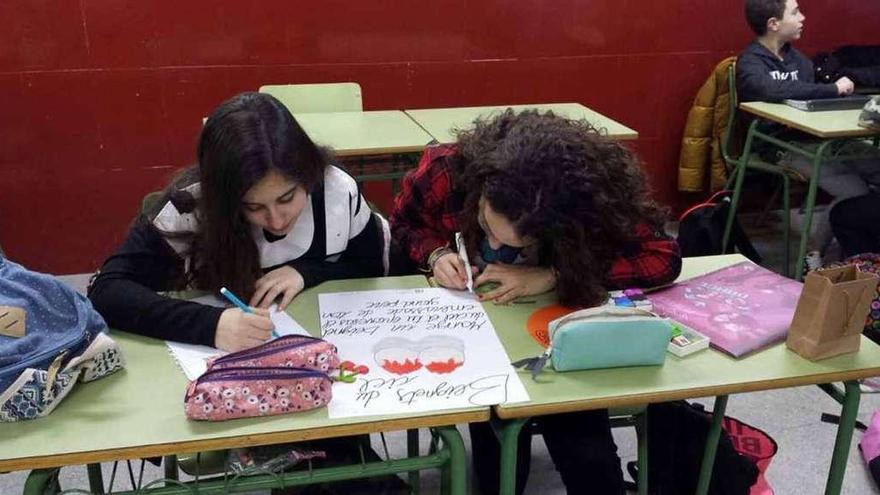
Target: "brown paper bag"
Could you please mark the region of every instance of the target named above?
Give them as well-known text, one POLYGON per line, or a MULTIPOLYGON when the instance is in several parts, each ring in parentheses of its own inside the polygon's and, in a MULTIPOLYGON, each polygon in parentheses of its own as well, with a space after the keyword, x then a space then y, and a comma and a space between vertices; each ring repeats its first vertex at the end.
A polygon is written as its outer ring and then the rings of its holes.
POLYGON ((818 360, 846 353, 854 352, 859 349, 862 331, 878 281, 877 275, 859 271, 854 264, 841 267, 811 272, 806 277, 803 291, 799 299, 788 334, 786 343, 787 347, 807 359, 818 360))

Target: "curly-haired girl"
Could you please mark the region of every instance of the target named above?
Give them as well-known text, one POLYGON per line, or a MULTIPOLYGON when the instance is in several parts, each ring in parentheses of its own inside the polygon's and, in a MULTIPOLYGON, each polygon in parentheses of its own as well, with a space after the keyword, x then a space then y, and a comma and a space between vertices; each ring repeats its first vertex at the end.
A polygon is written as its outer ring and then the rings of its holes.
MULTIPOLYGON (((497 287, 478 296, 483 300, 506 304, 516 298, 555 290, 562 305, 589 306, 600 304, 607 298, 606 289, 660 285, 673 281, 680 271, 681 259, 677 244, 662 232, 664 213, 649 197, 646 182, 635 156, 626 148, 604 136, 587 123, 536 111, 518 113, 509 110, 493 119, 477 121, 474 128, 459 133, 455 144, 428 148, 416 169, 405 177, 391 217, 392 235, 404 260, 432 272, 438 284, 449 288, 465 289, 467 269, 479 273, 474 284, 497 283, 497 287), (451 248, 456 231, 462 232, 473 267, 467 267, 451 248)), ((539 417, 546 444, 569 493, 623 493, 622 476, 606 410, 539 417)), ((483 493, 497 493, 497 443, 490 428, 479 424, 471 426, 475 465, 483 493)), ((529 448, 520 448, 518 493, 524 488, 529 448)), ((520 442, 527 446, 530 430, 525 428, 520 442)))

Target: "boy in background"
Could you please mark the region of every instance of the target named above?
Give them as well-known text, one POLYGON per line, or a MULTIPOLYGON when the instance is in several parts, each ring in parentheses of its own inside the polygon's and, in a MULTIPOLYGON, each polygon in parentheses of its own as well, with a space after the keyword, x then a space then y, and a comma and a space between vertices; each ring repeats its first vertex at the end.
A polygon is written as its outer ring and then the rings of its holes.
MULTIPOLYGON (((740 101, 760 101, 779 102, 785 99, 807 99, 830 98, 852 94, 855 88, 851 79, 842 76, 833 83, 815 82, 812 62, 790 44, 801 38, 805 18, 796 0, 745 0, 745 17, 756 37, 738 57, 736 64, 737 93, 740 101)), ((844 199, 867 194, 871 191, 870 186, 880 184, 880 156, 875 148, 865 157, 841 160, 824 160, 818 186, 833 197, 832 205, 844 199)), ((810 242, 804 266, 808 271, 822 266, 824 251, 833 239, 826 210, 815 214, 816 235, 810 242)), ((808 178, 812 172, 812 164, 806 156, 784 151, 768 160, 796 169, 808 178)), ((763 128, 764 132, 779 134, 780 138, 800 141, 810 139, 806 135, 783 128, 779 124, 763 128)), ((756 152, 767 158, 765 149, 757 148, 756 152)))

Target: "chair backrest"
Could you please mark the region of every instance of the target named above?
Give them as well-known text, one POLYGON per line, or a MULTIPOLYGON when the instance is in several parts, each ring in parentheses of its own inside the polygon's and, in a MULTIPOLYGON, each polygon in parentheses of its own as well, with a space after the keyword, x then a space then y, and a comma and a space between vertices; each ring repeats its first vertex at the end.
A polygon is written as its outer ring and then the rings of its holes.
POLYGON ((142 200, 141 205, 141 214, 147 214, 158 207, 161 200, 162 200, 164 192, 162 191, 152 191, 154 192, 147 193, 142 200))
POLYGON ((736 159, 730 154, 730 142, 734 133, 737 115, 737 95, 736 91, 735 62, 732 62, 727 70, 728 96, 728 117, 727 126, 724 133, 721 144, 721 152, 724 160, 730 168, 735 167, 736 159))
POLYGON ((390 225, 383 215, 378 212, 374 209, 372 214, 373 220, 379 229, 382 240, 382 252, 383 276, 388 276, 390 268, 390 254, 391 238, 390 225))
POLYGON ((346 111, 363 111, 361 88, 358 83, 350 82, 343 83, 301 84, 273 85, 264 85, 259 88, 259 92, 269 94, 277 98, 293 113, 341 112, 346 111))

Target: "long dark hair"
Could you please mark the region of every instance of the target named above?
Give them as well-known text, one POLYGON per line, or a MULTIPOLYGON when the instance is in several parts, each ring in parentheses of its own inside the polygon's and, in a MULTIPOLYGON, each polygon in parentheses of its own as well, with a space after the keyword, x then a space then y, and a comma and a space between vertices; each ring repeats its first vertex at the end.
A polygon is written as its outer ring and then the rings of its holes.
POLYGON ((479 200, 482 195, 495 211, 510 220, 519 236, 534 238, 538 244, 541 265, 553 267, 557 272, 557 293, 561 304, 576 306, 592 306, 600 303, 608 296, 603 286, 612 263, 626 243, 633 240, 636 225, 643 222, 661 230, 666 211, 650 200, 646 181, 635 156, 625 147, 605 136, 587 123, 532 110, 517 114, 510 109, 494 119, 478 121, 473 129, 459 132, 456 143, 458 151, 453 160, 455 188, 464 195, 464 205, 459 221, 469 249, 475 251, 484 235, 478 223, 479 200))
POLYGON ((217 107, 207 120, 201 132, 197 150, 197 165, 182 172, 166 190, 166 195, 181 212, 195 211, 199 223, 198 231, 190 237, 190 263, 180 285, 191 285, 204 290, 216 291, 224 285, 235 293, 249 299, 255 290, 255 282, 262 274, 258 252, 252 236, 252 227, 243 214, 241 200, 248 190, 274 169, 311 192, 323 182, 324 171, 329 161, 328 152, 313 143, 283 104, 268 94, 249 92, 234 96, 217 107), (196 199, 182 191, 184 187, 195 182, 200 182, 200 193, 196 199))

